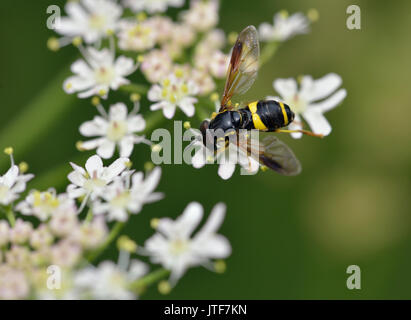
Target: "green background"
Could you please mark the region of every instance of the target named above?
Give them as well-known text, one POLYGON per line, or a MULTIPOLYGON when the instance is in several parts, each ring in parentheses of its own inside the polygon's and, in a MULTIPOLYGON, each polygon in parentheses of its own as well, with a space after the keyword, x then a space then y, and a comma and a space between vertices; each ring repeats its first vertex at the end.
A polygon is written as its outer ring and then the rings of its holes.
MULTIPOLYGON (((201 268, 191 269, 167 298, 191 299, 318 299, 411 298, 410 167, 410 145, 411 91, 409 87, 410 55, 411 1, 354 1, 361 7, 362 29, 349 31, 346 27, 346 9, 353 1, 270 1, 224 0, 221 5, 219 26, 226 31, 238 31, 247 25, 271 21, 275 12, 286 8, 290 13, 317 8, 321 16, 308 35, 298 36, 286 42, 261 72, 249 96, 259 98, 274 94, 272 82, 275 78, 296 77, 302 74, 309 74, 316 78, 331 72, 341 74, 348 95, 342 105, 326 114, 333 127, 332 134, 323 140, 307 137, 296 141, 285 135, 281 138, 290 145, 302 162, 304 172, 296 177, 282 177, 270 171, 253 176, 240 176, 238 170, 231 180, 223 181, 217 175, 217 166, 209 166, 199 170, 186 165, 165 165, 159 189, 167 195, 163 201, 146 206, 141 214, 130 219, 124 232, 141 244, 153 231, 148 227, 151 217, 178 216, 190 201, 198 201, 204 205, 207 215, 215 203, 222 201, 228 205, 227 215, 221 233, 227 236, 233 247, 233 254, 227 261, 227 272, 221 276, 201 268), (362 272, 362 289, 350 291, 346 286, 346 267, 359 264, 362 272)), ((70 74, 69 67, 79 54, 69 46, 53 54, 46 47, 46 41, 54 33, 46 28, 46 6, 65 2, 47 0, 25 1, 0 1, 1 50, 0 55, 0 150, 9 145, 16 147, 16 161, 26 160, 37 177, 29 186, 44 189, 52 185, 64 191, 70 160, 82 164, 91 153, 79 155, 74 143, 82 138, 77 129, 81 123, 92 118, 95 112, 89 101, 66 95, 61 88, 62 81, 70 74)), ((132 159, 137 169, 142 168, 149 155, 148 147, 136 146, 132 159)), ((146 293, 145 298, 163 298, 153 286, 146 293)), ((0 169, 3 174, 9 163, 4 154, 0 159, 0 169)), ((124 95, 114 93, 109 101, 129 99, 124 95)), ((111 251, 101 258, 116 257, 113 245, 111 251)), ((149 112, 147 103, 142 104, 143 113, 149 112)))

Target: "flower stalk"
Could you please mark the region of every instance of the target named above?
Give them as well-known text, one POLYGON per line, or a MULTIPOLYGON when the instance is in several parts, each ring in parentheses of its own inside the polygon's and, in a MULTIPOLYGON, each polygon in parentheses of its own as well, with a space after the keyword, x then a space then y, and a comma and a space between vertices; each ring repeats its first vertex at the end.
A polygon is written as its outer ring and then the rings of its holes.
POLYGON ((123 222, 116 222, 112 228, 106 239, 102 245, 98 248, 93 251, 88 255, 87 260, 91 263, 95 261, 105 250, 117 237, 125 225, 125 223, 123 222))
POLYGON ((150 273, 134 282, 130 285, 130 289, 134 291, 139 291, 161 280, 170 275, 170 271, 166 269, 162 268, 160 268, 150 273))

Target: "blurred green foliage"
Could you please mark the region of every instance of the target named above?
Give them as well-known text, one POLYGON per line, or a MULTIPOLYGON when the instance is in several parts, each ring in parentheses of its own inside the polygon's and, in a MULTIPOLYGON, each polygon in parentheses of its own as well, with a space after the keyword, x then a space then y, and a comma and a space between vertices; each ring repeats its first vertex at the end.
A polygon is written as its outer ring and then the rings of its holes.
MULTIPOLYGON (((350 31, 346 27, 346 9, 353 1, 300 0, 292 1, 272 1, 222 0, 220 27, 227 31, 238 31, 247 25, 271 21, 275 12, 285 8, 289 13, 317 8, 321 16, 308 35, 297 36, 282 45, 274 59, 265 66, 248 96, 258 98, 273 94, 272 81, 279 77, 296 77, 301 74, 309 74, 317 78, 333 71, 342 76, 348 95, 343 104, 326 115, 333 127, 333 133, 323 140, 305 137, 301 140, 293 140, 287 136, 282 137, 293 149, 303 163, 303 173, 297 177, 282 177, 271 172, 261 173, 255 176, 241 176, 237 173, 228 181, 222 181, 217 175, 217 167, 211 166, 198 170, 186 165, 168 165, 163 167, 163 177, 159 189, 167 195, 163 201, 146 206, 141 215, 132 217, 124 232, 140 243, 150 235, 149 222, 152 217, 178 216, 189 202, 195 200, 204 204, 207 215, 215 203, 223 200, 229 209, 221 232, 231 240, 233 250, 225 275, 214 274, 200 268, 189 271, 169 297, 192 299, 318 299, 411 298, 410 176, 411 172, 410 126, 408 122, 411 117, 409 79, 411 44, 409 34, 411 27, 411 2, 403 0, 394 2, 358 0, 362 16, 362 29, 350 31), (352 292, 346 288, 346 267, 353 264, 360 265, 362 272, 362 290, 352 292)), ((54 34, 46 28, 46 7, 51 4, 63 4, 63 1, 44 0, 28 1, 0 1, 0 25, 2 49, 0 53, 0 95, 1 99, 0 134, 0 150, 9 145, 15 145, 17 161, 28 161, 31 171, 39 177, 28 186, 44 189, 53 184, 63 191, 70 168, 67 161, 76 161, 82 164, 89 154, 79 154, 74 143, 81 138, 78 128, 81 123, 92 118, 95 112, 88 101, 66 95, 61 88, 62 80, 70 74, 69 67, 77 56, 76 50, 70 46, 54 53, 46 49, 46 40, 54 34), (43 119, 54 116, 52 126, 43 126, 43 119), (22 114, 29 121, 19 122, 22 114)), ((137 169, 142 168, 149 155, 148 147, 136 146, 132 159, 137 169)), ((155 288, 149 288, 144 298, 163 298, 155 288)), ((0 168, 3 173, 8 164, 7 156, 1 156, 0 168)), ((128 98, 120 93, 111 95, 110 102, 128 98)), ((148 103, 143 103, 142 110, 147 113, 148 103)), ((114 247, 105 257, 115 255, 114 247)))

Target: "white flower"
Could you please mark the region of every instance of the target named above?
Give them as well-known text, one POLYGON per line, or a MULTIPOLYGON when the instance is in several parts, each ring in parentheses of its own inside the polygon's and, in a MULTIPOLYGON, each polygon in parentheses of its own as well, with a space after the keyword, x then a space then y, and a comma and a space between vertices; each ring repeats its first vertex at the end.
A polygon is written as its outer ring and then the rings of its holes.
POLYGON ((83 294, 88 295, 88 298, 97 299, 116 299, 120 300, 135 299, 136 295, 131 291, 130 284, 140 278, 148 272, 148 266, 142 262, 137 260, 132 260, 128 269, 117 265, 111 261, 104 261, 97 267, 90 266, 79 271, 74 275, 74 287, 83 294))
POLYGON ((151 111, 162 109, 165 117, 169 119, 173 118, 177 106, 189 117, 193 116, 195 112, 194 102, 196 104, 197 99, 191 96, 198 94, 198 88, 193 81, 186 81, 173 75, 171 75, 163 80, 160 84, 153 85, 148 92, 148 100, 158 102, 150 106, 151 111))
POLYGON ((151 17, 147 20, 149 24, 156 32, 156 42, 160 44, 164 43, 170 39, 173 33, 173 28, 174 24, 172 20, 168 17, 164 16, 158 16, 151 17))
POLYGON ((224 203, 217 204, 213 209, 207 221, 194 237, 191 236, 194 230, 198 227, 203 215, 203 208, 198 202, 192 202, 186 208, 181 216, 175 220, 167 218, 163 218, 159 220, 156 233, 145 242, 144 250, 151 258, 151 262, 162 264, 164 268, 171 270, 171 275, 170 280, 174 285, 189 267, 202 265, 206 266, 210 266, 210 259, 218 259, 228 257, 231 253, 231 247, 228 240, 223 236, 216 233, 223 221, 226 209, 224 203))
POLYGON ((69 37, 81 36, 87 43, 94 43, 107 36, 108 33, 116 30, 118 21, 122 14, 122 8, 115 1, 109 0, 83 0, 79 2, 73 1, 68 2, 65 7, 68 17, 62 17, 59 24, 56 25, 56 31, 59 33, 69 37))
POLYGON ((107 226, 104 220, 98 217, 89 222, 83 222, 80 228, 76 228, 73 235, 72 235, 71 239, 77 242, 78 241, 84 248, 88 249, 92 249, 96 248, 101 245, 106 238, 107 232, 107 226))
POLYGON ((74 170, 68 175, 68 179, 72 182, 67 188, 68 195, 72 198, 77 198, 83 196, 89 196, 93 200, 98 196, 100 196, 105 190, 107 185, 111 182, 126 169, 126 165, 130 160, 127 158, 120 158, 116 160, 108 167, 104 167, 102 160, 99 156, 93 154, 87 161, 84 169, 73 163, 70 163, 74 170))
POLYGON ((53 237, 47 226, 48 225, 42 224, 36 228, 32 233, 30 237, 30 245, 34 248, 36 249, 45 248, 53 242, 53 237))
POLYGON ((196 35, 193 29, 189 25, 185 24, 174 24, 173 27, 171 37, 171 41, 172 43, 183 47, 187 47, 191 45, 194 41, 196 35))
POLYGON ((210 93, 214 90, 216 86, 214 81, 212 77, 207 71, 208 70, 200 69, 193 69, 190 76, 197 86, 199 90, 198 94, 201 95, 205 95, 210 93))
POLYGON ((161 167, 156 167, 144 180, 142 172, 135 173, 131 176, 116 179, 112 184, 107 187, 106 191, 102 196, 103 201, 96 200, 93 206, 93 211, 95 215, 103 214, 107 214, 108 220, 126 221, 128 218, 128 213, 135 214, 140 212, 144 204, 157 201, 163 198, 163 194, 154 191, 160 181, 161 171, 161 167), (131 180, 131 187, 130 184, 130 178, 131 180))
POLYGON ((224 31, 220 29, 213 29, 207 33, 204 38, 205 39, 201 41, 201 44, 206 46, 210 49, 212 50, 219 49, 223 48, 226 44, 226 37, 224 31))
POLYGON ((35 176, 31 174, 20 174, 18 166, 12 165, 10 169, 2 176, 0 176, 0 204, 5 205, 9 204, 18 198, 20 193, 21 193, 25 190, 27 182, 35 176))
POLYGON ((219 1, 215 0, 204 1, 198 0, 191 0, 190 5, 190 9, 182 13, 182 18, 184 22, 192 27, 196 30, 202 32, 206 31, 214 27, 218 22, 218 17, 219 1))
POLYGON ((64 81, 63 87, 66 93, 72 94, 78 92, 78 98, 86 98, 95 95, 99 95, 106 99, 109 90, 116 90, 122 85, 128 84, 129 80, 125 78, 136 70, 136 66, 131 58, 120 56, 116 59, 113 52, 106 48, 99 51, 91 47, 84 50, 84 60, 80 59, 74 62, 71 66, 71 70, 75 75, 70 77, 64 81))
POLYGON ((162 79, 166 77, 171 72, 172 66, 172 60, 169 54, 165 50, 161 50, 155 49, 157 50, 152 50, 144 56, 144 59, 141 65, 141 70, 146 77, 149 82, 153 83, 158 83, 162 79))
POLYGON ((33 230, 32 224, 23 220, 19 218, 16 222, 12 229, 10 231, 10 241, 15 244, 21 244, 27 241, 29 238, 33 230))
POLYGON ((16 206, 16 210, 20 212, 24 215, 33 215, 43 221, 49 218, 52 214, 58 210, 59 206, 75 205, 73 200, 67 198, 66 194, 56 195, 55 189, 51 188, 48 191, 42 192, 36 190, 32 190, 26 198, 25 200, 21 202, 16 206), (67 200, 71 204, 66 204, 67 200))
POLYGON ((73 199, 67 199, 53 214, 49 222, 49 226, 51 231, 56 235, 60 237, 68 236, 73 233, 76 229, 78 225, 77 209, 75 205, 73 199), (74 204, 70 204, 71 200, 74 204))
POLYGON ((257 173, 260 166, 259 162, 249 155, 242 149, 231 143, 228 146, 224 151, 215 153, 204 145, 202 134, 197 130, 190 129, 195 138, 191 144, 191 147, 197 149, 191 160, 194 168, 201 168, 206 164, 211 164, 215 163, 219 164, 218 175, 225 180, 229 179, 233 174, 237 164, 241 166, 245 173, 251 175, 257 173))
POLYGON ((184 5, 184 0, 123 0, 123 2, 125 6, 130 8, 135 12, 143 11, 144 10, 151 14, 159 12, 164 12, 166 11, 168 7, 180 7, 184 5))
POLYGON ((26 298, 29 294, 30 289, 29 282, 25 275, 23 271, 17 270, 5 265, 0 265, 0 299, 5 300, 18 299, 22 299, 26 298))
POLYGON ((20 269, 27 268, 30 262, 30 252, 27 246, 12 245, 10 249, 5 252, 6 260, 6 262, 9 266, 20 269))
POLYGON ((157 37, 157 32, 152 25, 148 19, 142 22, 138 22, 123 20, 120 25, 120 30, 118 33, 119 42, 118 43, 119 48, 123 50, 144 51, 153 48, 156 43, 157 37))
POLYGON ((212 75, 217 78, 224 78, 226 75, 228 67, 229 61, 229 56, 218 50, 214 52, 210 58, 210 61, 209 68, 212 75))
POLYGON ((91 121, 87 121, 80 126, 80 133, 84 136, 88 137, 99 136, 97 138, 81 143, 81 149, 89 150, 97 148, 97 154, 103 158, 107 159, 113 156, 116 144, 119 148, 121 158, 122 157, 128 157, 131 155, 134 145, 146 141, 144 137, 135 135, 135 133, 144 130, 146 123, 142 116, 134 113, 134 111, 129 114, 126 105, 123 103, 117 103, 110 106, 108 117, 107 119, 101 116, 97 116, 91 121))
POLYGON ((51 247, 51 262, 56 265, 63 267, 71 267, 75 265, 79 260, 81 256, 82 251, 80 246, 77 242, 67 239, 63 239, 56 244, 51 247))
POLYGON ((307 33, 309 30, 309 20, 304 14, 300 13, 296 13, 290 16, 285 12, 278 12, 274 17, 274 22, 272 26, 268 23, 262 23, 259 28, 259 35, 261 41, 284 41, 294 36, 294 35, 307 33))
MULTIPOLYGON (((278 79, 273 82, 274 89, 280 94, 283 101, 288 104, 295 114, 295 119, 289 126, 289 130, 302 129, 302 121, 301 116, 305 119, 314 133, 319 134, 326 135, 330 134, 332 128, 323 114, 340 104, 345 97, 347 93, 345 89, 336 90, 340 87, 342 80, 340 76, 334 73, 331 73, 315 81, 311 76, 306 76, 302 77, 299 90, 296 79, 278 79)), ((299 138, 303 135, 300 133, 292 133, 293 138, 299 138)))

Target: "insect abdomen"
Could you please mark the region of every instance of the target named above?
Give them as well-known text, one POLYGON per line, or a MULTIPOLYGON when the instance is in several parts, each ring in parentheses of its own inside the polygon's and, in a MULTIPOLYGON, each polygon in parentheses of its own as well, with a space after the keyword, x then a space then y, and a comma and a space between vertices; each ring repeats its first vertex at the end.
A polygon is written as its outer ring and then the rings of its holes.
POLYGON ((287 126, 294 118, 294 114, 286 104, 272 100, 261 100, 250 103, 246 108, 242 109, 247 112, 250 118, 248 122, 244 124, 244 128, 249 129, 255 129, 263 131, 274 131, 277 129, 287 126))

